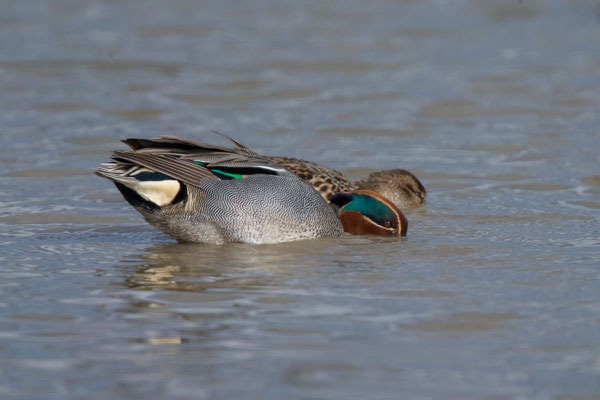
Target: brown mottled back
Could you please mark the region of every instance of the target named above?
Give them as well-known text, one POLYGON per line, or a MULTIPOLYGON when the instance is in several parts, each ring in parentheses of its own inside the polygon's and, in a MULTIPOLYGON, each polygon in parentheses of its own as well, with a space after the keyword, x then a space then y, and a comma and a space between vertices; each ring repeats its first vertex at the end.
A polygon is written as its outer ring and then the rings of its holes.
POLYGON ((408 209, 423 206, 426 202, 427 192, 417 177, 408 171, 401 169, 385 170, 373 172, 366 178, 355 182, 351 181, 340 172, 312 162, 300 159, 288 157, 266 157, 293 173, 306 182, 310 184, 327 200, 334 194, 362 189, 374 191, 387 198, 401 209, 408 209))
POLYGON ((327 200, 331 195, 341 192, 356 190, 358 187, 341 173, 327 167, 305 160, 288 157, 266 157, 292 172, 304 181, 310 184, 327 200))

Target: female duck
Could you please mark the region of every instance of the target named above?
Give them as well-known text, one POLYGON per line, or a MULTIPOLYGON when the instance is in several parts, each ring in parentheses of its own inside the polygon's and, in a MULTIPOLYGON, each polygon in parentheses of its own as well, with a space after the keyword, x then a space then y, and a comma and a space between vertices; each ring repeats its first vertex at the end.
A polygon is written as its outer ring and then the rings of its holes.
POLYGON ((313 186, 326 199, 335 194, 344 191, 366 190, 375 191, 391 201, 402 210, 421 206, 425 204, 427 193, 420 181, 409 171, 402 169, 381 170, 371 173, 367 178, 353 182, 336 170, 305 160, 288 157, 268 157, 272 160, 294 173, 303 180, 313 186))
POLYGON ((220 244, 228 242, 267 243, 340 236, 344 230, 357 234, 365 233, 392 236, 406 235, 406 218, 391 202, 375 193, 364 191, 341 193, 329 204, 310 186, 286 169, 230 138, 236 147, 229 148, 168 136, 152 139, 127 139, 123 141, 132 149, 112 151, 112 161, 95 170, 96 174, 112 181, 127 201, 142 214, 148 222, 179 241, 220 244))

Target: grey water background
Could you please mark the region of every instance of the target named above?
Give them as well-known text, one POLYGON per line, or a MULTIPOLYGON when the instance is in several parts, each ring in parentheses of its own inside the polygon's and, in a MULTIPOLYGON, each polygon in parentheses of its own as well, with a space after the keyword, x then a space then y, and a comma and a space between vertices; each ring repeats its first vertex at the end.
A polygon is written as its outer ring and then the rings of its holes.
POLYGON ((274 1, 157 1, 25 0, 0 3, 0 399, 192 398, 199 399, 466 399, 598 399, 600 393, 600 9, 597 1, 575 0, 274 1), (259 246, 236 244, 221 246, 179 244, 147 225, 108 182, 91 174, 122 138, 168 134, 222 143, 210 130, 222 130, 263 154, 296 156, 319 162, 359 178, 378 168, 409 168, 420 178, 430 193, 427 207, 407 212, 409 231, 405 240, 350 236, 341 238, 259 246))

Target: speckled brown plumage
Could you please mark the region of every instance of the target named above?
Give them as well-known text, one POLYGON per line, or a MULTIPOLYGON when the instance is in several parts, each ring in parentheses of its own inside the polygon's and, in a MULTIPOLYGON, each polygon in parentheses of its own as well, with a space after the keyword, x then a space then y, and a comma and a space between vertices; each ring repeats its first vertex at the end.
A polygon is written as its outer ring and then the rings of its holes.
POLYGON ((374 191, 389 199, 402 210, 421 206, 426 203, 427 192, 419 180, 409 171, 402 169, 396 169, 377 171, 372 173, 366 178, 353 182, 346 178, 342 173, 327 167, 305 160, 288 157, 268 157, 273 161, 292 172, 306 182, 310 184, 326 199, 337 193, 361 189, 374 191))
POLYGON ((310 184, 327 200, 331 195, 341 192, 356 190, 357 186, 340 172, 312 162, 300 159, 288 157, 268 157, 273 161, 292 172, 304 181, 310 184))

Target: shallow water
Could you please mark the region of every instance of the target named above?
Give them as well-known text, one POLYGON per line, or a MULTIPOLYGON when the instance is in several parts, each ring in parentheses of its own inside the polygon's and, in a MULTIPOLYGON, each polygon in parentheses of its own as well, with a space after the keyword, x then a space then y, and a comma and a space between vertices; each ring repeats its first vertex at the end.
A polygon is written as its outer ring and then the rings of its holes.
POLYGON ((318 1, 194 2, 58 0, 3 2, 0 23, 0 398, 54 399, 87 398, 391 399, 395 398, 592 399, 600 397, 600 40, 600 11, 596 1, 318 1), (224 131, 263 154, 296 156, 323 163, 359 179, 375 169, 404 167, 414 171, 428 189, 428 207, 408 212, 409 230, 405 240, 357 236, 273 245, 182 245, 148 226, 108 182, 91 174, 123 137, 165 134, 218 141, 208 130, 224 131))

